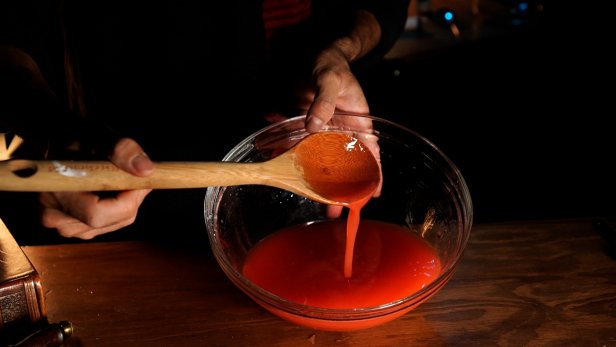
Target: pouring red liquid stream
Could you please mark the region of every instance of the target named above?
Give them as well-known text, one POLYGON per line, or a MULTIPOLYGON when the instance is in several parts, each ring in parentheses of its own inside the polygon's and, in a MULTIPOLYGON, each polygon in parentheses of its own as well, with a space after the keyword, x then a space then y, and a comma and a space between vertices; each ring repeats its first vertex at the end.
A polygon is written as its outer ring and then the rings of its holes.
MULTIPOLYGON (((304 169, 304 178, 315 191, 349 209, 346 226, 342 220, 318 222, 284 228, 263 240, 250 250, 243 268, 244 275, 263 288, 279 296, 298 303, 321 308, 352 308, 382 305, 413 294, 433 281, 440 272, 439 258, 426 242, 401 227, 387 223, 368 220, 360 221, 360 212, 372 197, 380 182, 380 169, 374 157, 362 142, 341 133, 339 137, 326 137, 317 139, 297 153, 296 163, 304 169), (343 145, 348 150, 341 155, 339 148, 343 145)), ((363 327, 363 323, 327 323, 296 316, 271 308, 272 312, 297 323, 327 330, 349 330, 363 327)), ((378 319, 385 321, 393 319, 405 312, 401 311, 378 319)), ((302 141, 311 141, 310 136, 302 141)))
POLYGON ((347 239, 345 251, 344 270, 345 277, 350 278, 352 274, 353 250, 360 217, 360 212, 363 207, 370 199, 379 185, 381 179, 379 165, 367 146, 357 139, 341 133, 323 137, 308 137, 302 140, 303 144, 296 152, 295 164, 303 169, 303 177, 314 191, 329 199, 349 208, 346 237, 347 239))

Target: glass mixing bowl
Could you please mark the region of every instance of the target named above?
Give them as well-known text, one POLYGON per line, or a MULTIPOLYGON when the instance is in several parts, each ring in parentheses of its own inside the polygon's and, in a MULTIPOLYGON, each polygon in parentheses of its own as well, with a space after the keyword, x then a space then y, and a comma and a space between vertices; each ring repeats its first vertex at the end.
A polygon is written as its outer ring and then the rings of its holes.
MULTIPOLYGON (((463 176, 453 163, 431 142, 411 130, 382 118, 337 113, 322 131, 342 131, 360 139, 377 138, 383 181, 380 195, 371 199, 361 211, 361 220, 376 220, 396 225, 424 240, 434 251, 440 262, 440 272, 431 282, 417 291, 381 304, 364 307, 337 308, 310 306, 273 294, 244 276, 243 269, 250 250, 269 236, 285 227, 328 220, 328 206, 280 189, 258 185, 208 187, 205 198, 205 220, 213 254, 224 272, 232 282, 261 306, 277 316, 296 324, 320 330, 345 331, 368 328, 385 323, 403 315, 429 298, 442 288, 451 277, 460 261, 471 232, 473 213, 471 197, 463 176)), ((308 134, 304 128, 305 116, 300 116, 271 125, 249 136, 229 152, 223 160, 238 162, 256 162, 268 160, 297 143, 308 134)), ((345 218, 346 209, 340 218, 345 218)))

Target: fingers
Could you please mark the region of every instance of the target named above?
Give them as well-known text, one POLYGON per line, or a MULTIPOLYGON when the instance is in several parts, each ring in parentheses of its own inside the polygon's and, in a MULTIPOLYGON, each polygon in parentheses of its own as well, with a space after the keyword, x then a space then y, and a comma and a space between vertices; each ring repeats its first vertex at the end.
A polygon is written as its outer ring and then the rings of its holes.
MULTIPOLYGON (((68 237, 74 237, 84 239, 89 239, 102 234, 117 230, 131 224, 135 221, 139 207, 151 190, 120 191, 116 196, 103 198, 92 192, 64 192, 40 193, 39 199, 42 206, 41 215, 41 222, 46 227, 56 229, 61 236, 68 237)), ((154 164, 145 153, 139 144, 132 139, 124 138, 117 142, 109 159, 117 166, 123 170, 137 176, 147 176, 153 173, 154 164)))
MULTIPOLYGON (((324 125, 330 121, 336 110, 344 111, 357 114, 369 114, 369 107, 361 86, 353 74, 345 59, 334 51, 319 56, 314 72, 316 89, 315 97, 307 112, 306 127, 307 132, 318 132, 324 125)), ((380 166, 380 150, 377 142, 378 137, 372 134, 372 121, 367 118, 349 116, 341 119, 345 126, 363 130, 358 136, 371 151, 380 166)), ((335 217, 340 215, 340 210, 329 208, 328 213, 335 217)), ((381 179, 374 195, 376 197, 380 196, 382 185, 381 179)))
POLYGON ((94 193, 86 192, 41 193, 39 197, 42 206, 41 221, 45 227, 56 229, 61 236, 68 237, 74 237, 82 239, 90 239, 98 235, 117 230, 133 223, 136 217, 140 205, 151 190, 136 190, 121 192, 116 196, 109 198, 101 198, 94 193))
POLYGON ((128 138, 123 138, 118 141, 114 148, 112 155, 110 156, 110 160, 121 169, 136 176, 149 176, 154 170, 154 164, 136 141, 128 138))
POLYGON ((317 90, 315 98, 308 111, 306 128, 308 132, 315 132, 320 130, 332 117, 335 111, 338 110, 360 114, 369 114, 369 108, 362 90, 358 82, 352 74, 348 70, 348 75, 341 76, 334 73, 327 73, 321 76, 317 85, 317 90))
POLYGON ((361 86, 353 74, 344 56, 335 50, 330 49, 323 52, 317 60, 313 73, 313 77, 315 85, 315 97, 307 112, 306 128, 308 132, 317 132, 330 120, 336 110, 362 114, 369 114, 369 107, 361 86))
POLYGON ((313 102, 308 109, 307 116, 306 131, 313 133, 319 131, 331 118, 335 112, 337 99, 341 89, 341 82, 334 76, 328 75, 330 76, 322 76, 317 83, 317 90, 315 98, 313 102))
POLYGON ((128 221, 112 225, 102 228, 93 228, 84 223, 57 210, 46 210, 44 219, 46 227, 53 228, 62 236, 68 238, 77 238, 85 240, 88 240, 100 235, 117 230, 130 224, 132 222, 128 221))
POLYGON ((289 119, 279 113, 275 112, 269 112, 264 115, 265 120, 269 122, 270 123, 276 123, 281 122, 287 119, 289 119))
POLYGON ((341 216, 343 210, 343 206, 335 205, 328 205, 326 210, 327 216, 327 218, 331 218, 334 219, 340 217, 340 214, 341 216))

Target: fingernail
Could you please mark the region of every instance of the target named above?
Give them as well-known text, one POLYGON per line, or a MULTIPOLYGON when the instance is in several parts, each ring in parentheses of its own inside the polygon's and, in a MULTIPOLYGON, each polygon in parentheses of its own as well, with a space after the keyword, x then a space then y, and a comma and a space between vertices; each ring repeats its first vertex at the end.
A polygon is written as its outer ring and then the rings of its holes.
POLYGON ((323 121, 319 118, 315 116, 310 116, 307 121, 306 128, 307 132, 317 132, 321 129, 323 125, 323 121))
POLYGON ((154 170, 154 165, 153 163, 145 153, 141 153, 133 158, 132 157, 131 164, 139 174, 147 174, 154 170))

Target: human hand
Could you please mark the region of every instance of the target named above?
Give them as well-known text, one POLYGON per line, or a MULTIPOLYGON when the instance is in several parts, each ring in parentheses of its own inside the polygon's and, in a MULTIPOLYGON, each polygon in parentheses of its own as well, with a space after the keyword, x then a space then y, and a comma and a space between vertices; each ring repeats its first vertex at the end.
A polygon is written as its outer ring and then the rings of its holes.
MULTIPOLYGON (((135 221, 139 207, 151 189, 123 191, 112 197, 102 197, 93 192, 46 192, 38 195, 42 206, 41 221, 44 226, 50 228, 55 228, 59 234, 65 237, 74 237, 82 239, 89 239, 102 234, 117 230, 131 224, 135 221)), ((123 138, 117 142, 110 157, 111 162, 123 170, 136 176, 149 176, 154 171, 154 164, 144 152, 140 145, 131 139, 123 138)))
MULTIPOLYGON (((306 110, 306 130, 311 133, 318 132, 329 124, 344 129, 356 129, 356 137, 365 144, 375 157, 380 166, 380 150, 377 142, 378 138, 373 134, 372 123, 370 119, 356 116, 369 114, 369 107, 361 86, 351 70, 347 57, 337 44, 333 44, 318 55, 314 65, 312 78, 313 86, 305 85, 298 88, 299 108, 306 110), (332 119, 335 113, 345 115, 332 119)), ((330 205, 327 210, 328 218, 336 218, 340 216, 343 206, 330 205)), ((265 117, 272 122, 277 122, 285 119, 280 114, 272 113, 265 117)), ((375 192, 373 197, 378 197, 381 191, 382 181, 375 192)))
MULTIPOLYGON (((316 132, 322 129, 332 118, 334 113, 342 111, 344 113, 369 114, 369 107, 361 86, 352 72, 344 51, 336 45, 332 45, 318 55, 313 72, 314 89, 312 93, 305 93, 304 102, 311 102, 307 109, 306 128, 308 132, 316 132)), ((367 146, 380 164, 380 154, 376 136, 372 134, 372 122, 366 118, 349 116, 339 117, 331 124, 345 128, 358 129, 357 138, 367 146)), ((333 218, 339 217, 342 211, 342 206, 328 206, 328 217, 333 218)), ((380 196, 382 181, 374 193, 374 197, 380 196)))
MULTIPOLYGON (((336 112, 335 115, 327 124, 323 125, 323 128, 332 127, 336 129, 344 129, 352 132, 352 136, 362 142, 369 151, 370 149, 380 168, 380 149, 378 143, 378 138, 374 133, 372 126, 372 119, 355 114, 336 112)), ((287 138, 282 137, 281 142, 269 142, 264 146, 269 146, 272 150, 283 152, 291 147, 295 142, 288 143, 287 138)), ((343 206, 335 205, 329 205, 327 208, 327 214, 328 218, 338 218, 343 210, 343 206)), ((271 122, 279 122, 283 121, 287 118, 277 113, 270 113, 265 118, 271 122)), ((380 196, 382 185, 382 179, 373 195, 374 198, 380 196)), ((261 146, 259 143, 257 146, 261 146)))
POLYGON ((314 65, 312 78, 314 84, 312 88, 304 90, 300 98, 300 107, 307 109, 306 128, 308 132, 317 132, 329 121, 337 110, 345 112, 360 114, 369 114, 368 104, 360 84, 352 72, 348 61, 342 49, 335 45, 331 45, 318 55, 314 65))

